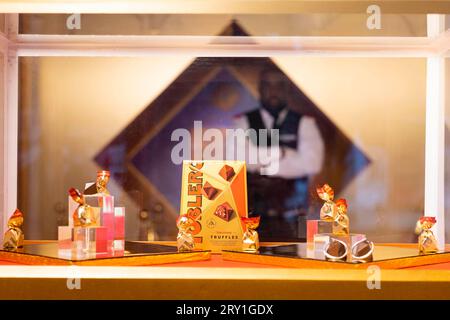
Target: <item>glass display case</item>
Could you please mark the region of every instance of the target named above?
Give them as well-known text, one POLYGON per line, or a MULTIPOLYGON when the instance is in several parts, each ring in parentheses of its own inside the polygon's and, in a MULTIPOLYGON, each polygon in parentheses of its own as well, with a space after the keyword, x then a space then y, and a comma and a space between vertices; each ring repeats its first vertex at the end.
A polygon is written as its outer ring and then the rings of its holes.
MULTIPOLYGON (((406 260, 385 264, 387 271, 386 280, 406 290, 408 276, 417 279, 417 290, 410 291, 410 297, 420 297, 420 288, 436 280, 435 295, 449 281, 450 203, 450 139, 450 5, 442 0, 423 3, 411 1, 290 1, 128 1, 108 1, 69 3, 54 1, 51 5, 25 0, 20 6, 11 1, 0 2, 0 56, 1 75, 0 125, 3 135, 0 145, 0 234, 7 232, 9 215, 18 207, 24 214, 23 230, 27 244, 58 240, 58 227, 69 225, 67 189, 86 184, 99 169, 111 172, 109 188, 116 207, 126 208, 124 239, 133 243, 149 242, 164 246, 176 244, 181 199, 182 160, 247 160, 248 215, 260 215, 259 240, 264 249, 260 256, 232 251, 207 256, 209 260, 170 265, 194 281, 203 281, 202 276, 183 267, 205 267, 216 285, 225 287, 221 273, 213 270, 217 266, 225 268, 225 277, 244 280, 249 270, 257 270, 255 279, 263 279, 265 267, 273 283, 283 278, 280 269, 287 266, 292 279, 305 286, 309 278, 301 271, 309 267, 317 278, 321 270, 326 270, 326 282, 340 277, 334 271, 348 264, 312 263, 306 248, 308 220, 319 220, 322 203, 315 188, 326 183, 334 187, 335 199, 346 199, 351 232, 363 235, 381 249, 373 262, 402 258, 406 260), (253 163, 250 155, 229 154, 228 130, 272 127, 280 130, 280 161, 273 175, 263 174, 259 164, 253 163), (416 223, 423 215, 436 218, 432 228, 441 254, 422 263, 415 261, 418 237, 416 223), (426 275, 427 268, 437 268, 441 275, 426 275), (185 149, 182 133, 188 133, 190 141, 185 149), (290 260, 277 260, 282 253, 290 260)), ((351 272, 340 279, 366 282, 365 271, 350 266, 351 272)), ((144 267, 154 269, 156 277, 171 279, 170 267, 144 267)), ((347 295, 361 294, 361 290, 352 288, 347 295)), ((392 289, 385 298, 394 297, 399 291, 392 289)), ((217 222, 210 220, 206 228, 213 228, 217 222)), ((285 297, 302 295, 294 290, 285 297)))

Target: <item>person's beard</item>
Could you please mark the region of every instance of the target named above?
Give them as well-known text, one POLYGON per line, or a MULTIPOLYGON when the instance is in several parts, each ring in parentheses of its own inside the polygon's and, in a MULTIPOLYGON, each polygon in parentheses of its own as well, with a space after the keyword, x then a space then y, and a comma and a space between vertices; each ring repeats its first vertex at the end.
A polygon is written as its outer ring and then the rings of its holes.
POLYGON ((276 98, 277 102, 273 103, 270 102, 271 99, 267 99, 269 100, 261 100, 261 104, 263 108, 267 111, 275 118, 277 118, 280 112, 285 108, 287 104, 286 101, 281 100, 276 98))

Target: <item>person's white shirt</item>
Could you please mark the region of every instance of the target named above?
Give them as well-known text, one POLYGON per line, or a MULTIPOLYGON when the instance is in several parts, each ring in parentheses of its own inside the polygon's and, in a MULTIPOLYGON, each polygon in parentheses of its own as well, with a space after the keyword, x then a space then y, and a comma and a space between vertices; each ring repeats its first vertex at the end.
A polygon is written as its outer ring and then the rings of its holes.
MULTIPOLYGON (((247 163, 247 170, 250 172, 256 172, 261 174, 290 179, 314 175, 320 172, 322 168, 324 155, 324 143, 314 118, 307 116, 301 116, 298 128, 297 149, 291 148, 283 147, 283 151, 277 146, 259 147, 250 142, 248 138, 235 140, 235 148, 247 148, 244 156, 236 155, 237 160, 245 160, 247 163), (254 163, 248 159, 258 159, 258 163, 254 163)), ((262 108, 259 109, 263 123, 268 130, 274 127, 274 118, 269 112, 262 108)), ((246 130, 250 128, 246 115, 241 115, 235 118, 235 128, 246 130)), ((288 113, 288 109, 283 109, 279 116, 277 122, 282 123, 288 113)), ((227 137, 227 147, 230 140, 227 137)), ((280 141, 284 138, 290 137, 280 137, 280 141)))

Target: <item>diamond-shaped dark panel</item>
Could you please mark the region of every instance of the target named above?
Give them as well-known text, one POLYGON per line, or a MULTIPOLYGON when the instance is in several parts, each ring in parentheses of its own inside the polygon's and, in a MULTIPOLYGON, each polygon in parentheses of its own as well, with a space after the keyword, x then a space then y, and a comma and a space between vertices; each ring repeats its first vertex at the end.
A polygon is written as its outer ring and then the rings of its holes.
MULTIPOLYGON (((125 192, 131 193, 139 190, 143 193, 144 208, 150 211, 156 206, 163 212, 163 221, 156 227, 161 240, 171 238, 177 233, 175 222, 178 213, 180 194, 181 166, 173 164, 171 160, 171 150, 178 142, 171 142, 171 133, 178 128, 193 129, 193 120, 202 120, 203 128, 223 128, 232 127, 233 116, 253 109, 259 105, 256 95, 259 72, 264 68, 273 67, 277 68, 270 58, 200 58, 196 59, 152 102, 96 156, 95 160, 102 168, 110 170, 113 178, 122 186, 125 192)), ((328 117, 291 81, 291 92, 289 104, 296 111, 315 118, 326 145, 326 163, 322 171, 310 185, 314 187, 317 181, 330 183, 338 193, 364 168, 371 162, 366 156, 328 117)), ((246 35, 239 25, 234 22, 223 33, 223 35, 246 35)))

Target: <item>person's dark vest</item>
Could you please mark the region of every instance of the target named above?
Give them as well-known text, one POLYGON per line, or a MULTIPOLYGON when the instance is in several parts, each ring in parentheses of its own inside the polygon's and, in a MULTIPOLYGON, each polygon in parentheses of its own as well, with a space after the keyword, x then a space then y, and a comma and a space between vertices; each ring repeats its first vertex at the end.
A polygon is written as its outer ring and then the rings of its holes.
MULTIPOLYGON (((280 137, 279 146, 285 146, 290 148, 297 149, 298 141, 298 129, 299 125, 302 115, 289 110, 282 123, 278 125, 274 124, 273 129, 279 129, 279 139, 280 137)), ((256 109, 246 114, 247 120, 249 124, 249 128, 256 130, 257 134, 256 139, 252 139, 253 144, 258 146, 260 145, 258 133, 260 129, 269 129, 271 128, 266 128, 261 115, 260 109, 256 109)), ((271 146, 272 144, 271 138, 269 134, 267 141, 267 145, 271 146)))
MULTIPOLYGON (((253 211, 254 214, 267 215, 269 210, 273 210, 280 218, 284 212, 295 210, 306 210, 308 199, 308 181, 307 177, 301 177, 294 179, 286 179, 277 177, 263 176, 256 173, 248 173, 248 193, 249 211, 253 211)), ((299 140, 298 131, 302 115, 289 110, 282 122, 272 129, 279 129, 279 145, 294 149, 297 149, 299 140)), ((260 147, 259 134, 259 129, 267 129, 262 118, 260 108, 247 113, 246 116, 250 129, 256 130, 256 137, 250 136, 252 143, 260 147)), ((273 145, 269 135, 266 142, 268 146, 273 145)))

